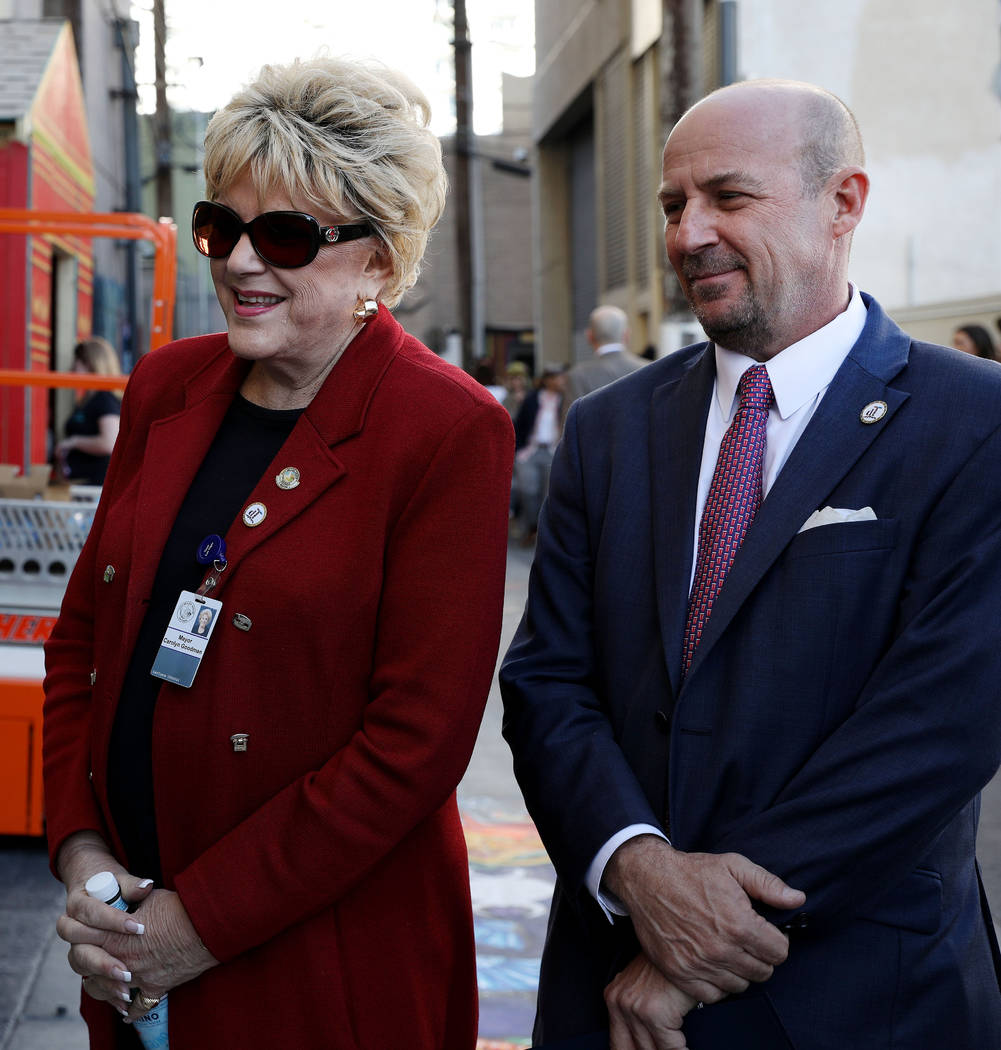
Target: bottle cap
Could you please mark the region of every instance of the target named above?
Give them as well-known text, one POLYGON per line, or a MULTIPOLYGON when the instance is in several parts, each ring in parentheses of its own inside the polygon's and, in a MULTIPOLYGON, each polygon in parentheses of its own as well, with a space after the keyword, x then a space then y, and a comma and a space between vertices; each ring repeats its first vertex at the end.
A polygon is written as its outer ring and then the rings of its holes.
POLYGON ((120 895, 120 888, 116 878, 111 871, 102 871, 89 878, 85 885, 86 893, 106 903, 110 902, 120 895))

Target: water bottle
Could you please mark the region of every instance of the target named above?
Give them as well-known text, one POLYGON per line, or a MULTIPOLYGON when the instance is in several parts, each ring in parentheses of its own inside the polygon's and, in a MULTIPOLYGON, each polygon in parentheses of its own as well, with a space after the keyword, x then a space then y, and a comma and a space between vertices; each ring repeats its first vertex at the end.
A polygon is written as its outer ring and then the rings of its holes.
MULTIPOLYGON (((168 1012, 167 997, 164 995, 157 1006, 132 1023, 145 1050, 169 1050, 168 1037, 168 1012)), ((128 911, 128 906, 122 897, 120 887, 113 873, 104 870, 89 878, 85 885, 86 892, 91 896, 119 910, 128 911)))

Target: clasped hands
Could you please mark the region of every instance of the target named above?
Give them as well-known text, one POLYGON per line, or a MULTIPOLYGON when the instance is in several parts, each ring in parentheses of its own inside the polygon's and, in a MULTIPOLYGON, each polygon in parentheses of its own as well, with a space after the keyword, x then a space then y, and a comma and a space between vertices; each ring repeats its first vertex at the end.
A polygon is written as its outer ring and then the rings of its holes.
POLYGON ((140 988, 144 996, 162 998, 169 990, 199 975, 218 963, 201 942, 176 892, 152 889, 151 880, 143 880, 126 872, 97 834, 82 831, 68 839, 59 852, 58 868, 67 893, 66 911, 57 922, 57 934, 70 945, 68 956, 70 967, 83 978, 85 991, 95 999, 107 1001, 128 1021, 133 1021, 146 1012, 130 994, 130 988, 140 988), (87 895, 85 888, 86 879, 104 869, 114 872, 125 900, 137 908, 131 915, 87 895))
POLYGON ((605 871, 602 885, 621 900, 630 914, 643 951, 606 988, 612 1050, 685 1050, 687 1044, 681 1026, 685 1015, 699 1003, 714 1003, 767 979, 788 954, 788 937, 752 909, 751 899, 779 909, 796 909, 804 904, 806 895, 739 854, 681 853, 656 836, 641 836, 626 843, 614 853, 605 871))

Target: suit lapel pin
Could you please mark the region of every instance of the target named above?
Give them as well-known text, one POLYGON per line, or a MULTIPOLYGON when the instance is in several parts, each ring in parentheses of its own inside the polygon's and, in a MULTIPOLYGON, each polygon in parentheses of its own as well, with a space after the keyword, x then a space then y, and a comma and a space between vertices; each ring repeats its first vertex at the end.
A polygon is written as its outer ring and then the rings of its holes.
POLYGON ((282 469, 275 479, 277 487, 282 490, 292 490, 299 486, 301 478, 299 470, 293 466, 282 469))
POLYGON ((860 414, 860 419, 863 424, 869 425, 879 422, 886 414, 888 410, 888 406, 886 402, 881 400, 876 400, 867 404, 862 410, 860 414))
POLYGON ((233 751, 237 753, 248 751, 249 734, 243 733, 235 733, 230 738, 233 751))
POLYGON ((244 524, 249 527, 255 527, 261 524, 265 519, 267 515, 267 508, 262 502, 256 502, 249 505, 243 512, 242 519, 244 524))

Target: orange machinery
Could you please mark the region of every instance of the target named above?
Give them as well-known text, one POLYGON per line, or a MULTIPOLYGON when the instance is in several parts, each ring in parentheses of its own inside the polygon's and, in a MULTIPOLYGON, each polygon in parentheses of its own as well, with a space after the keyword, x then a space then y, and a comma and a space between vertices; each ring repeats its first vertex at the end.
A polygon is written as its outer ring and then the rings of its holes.
MULTIPOLYGON (((66 582, 90 529, 99 491, 82 487, 64 492, 56 499, 0 499, 0 835, 42 835, 44 828, 41 769, 43 646, 55 623, 66 582)), ((0 233, 77 235, 150 240, 155 246, 150 349, 168 342, 171 338, 176 268, 176 227, 168 219, 156 222, 144 215, 39 212, 0 208, 0 233)), ((127 377, 0 369, 0 385, 59 387, 79 389, 121 389, 127 377)))

